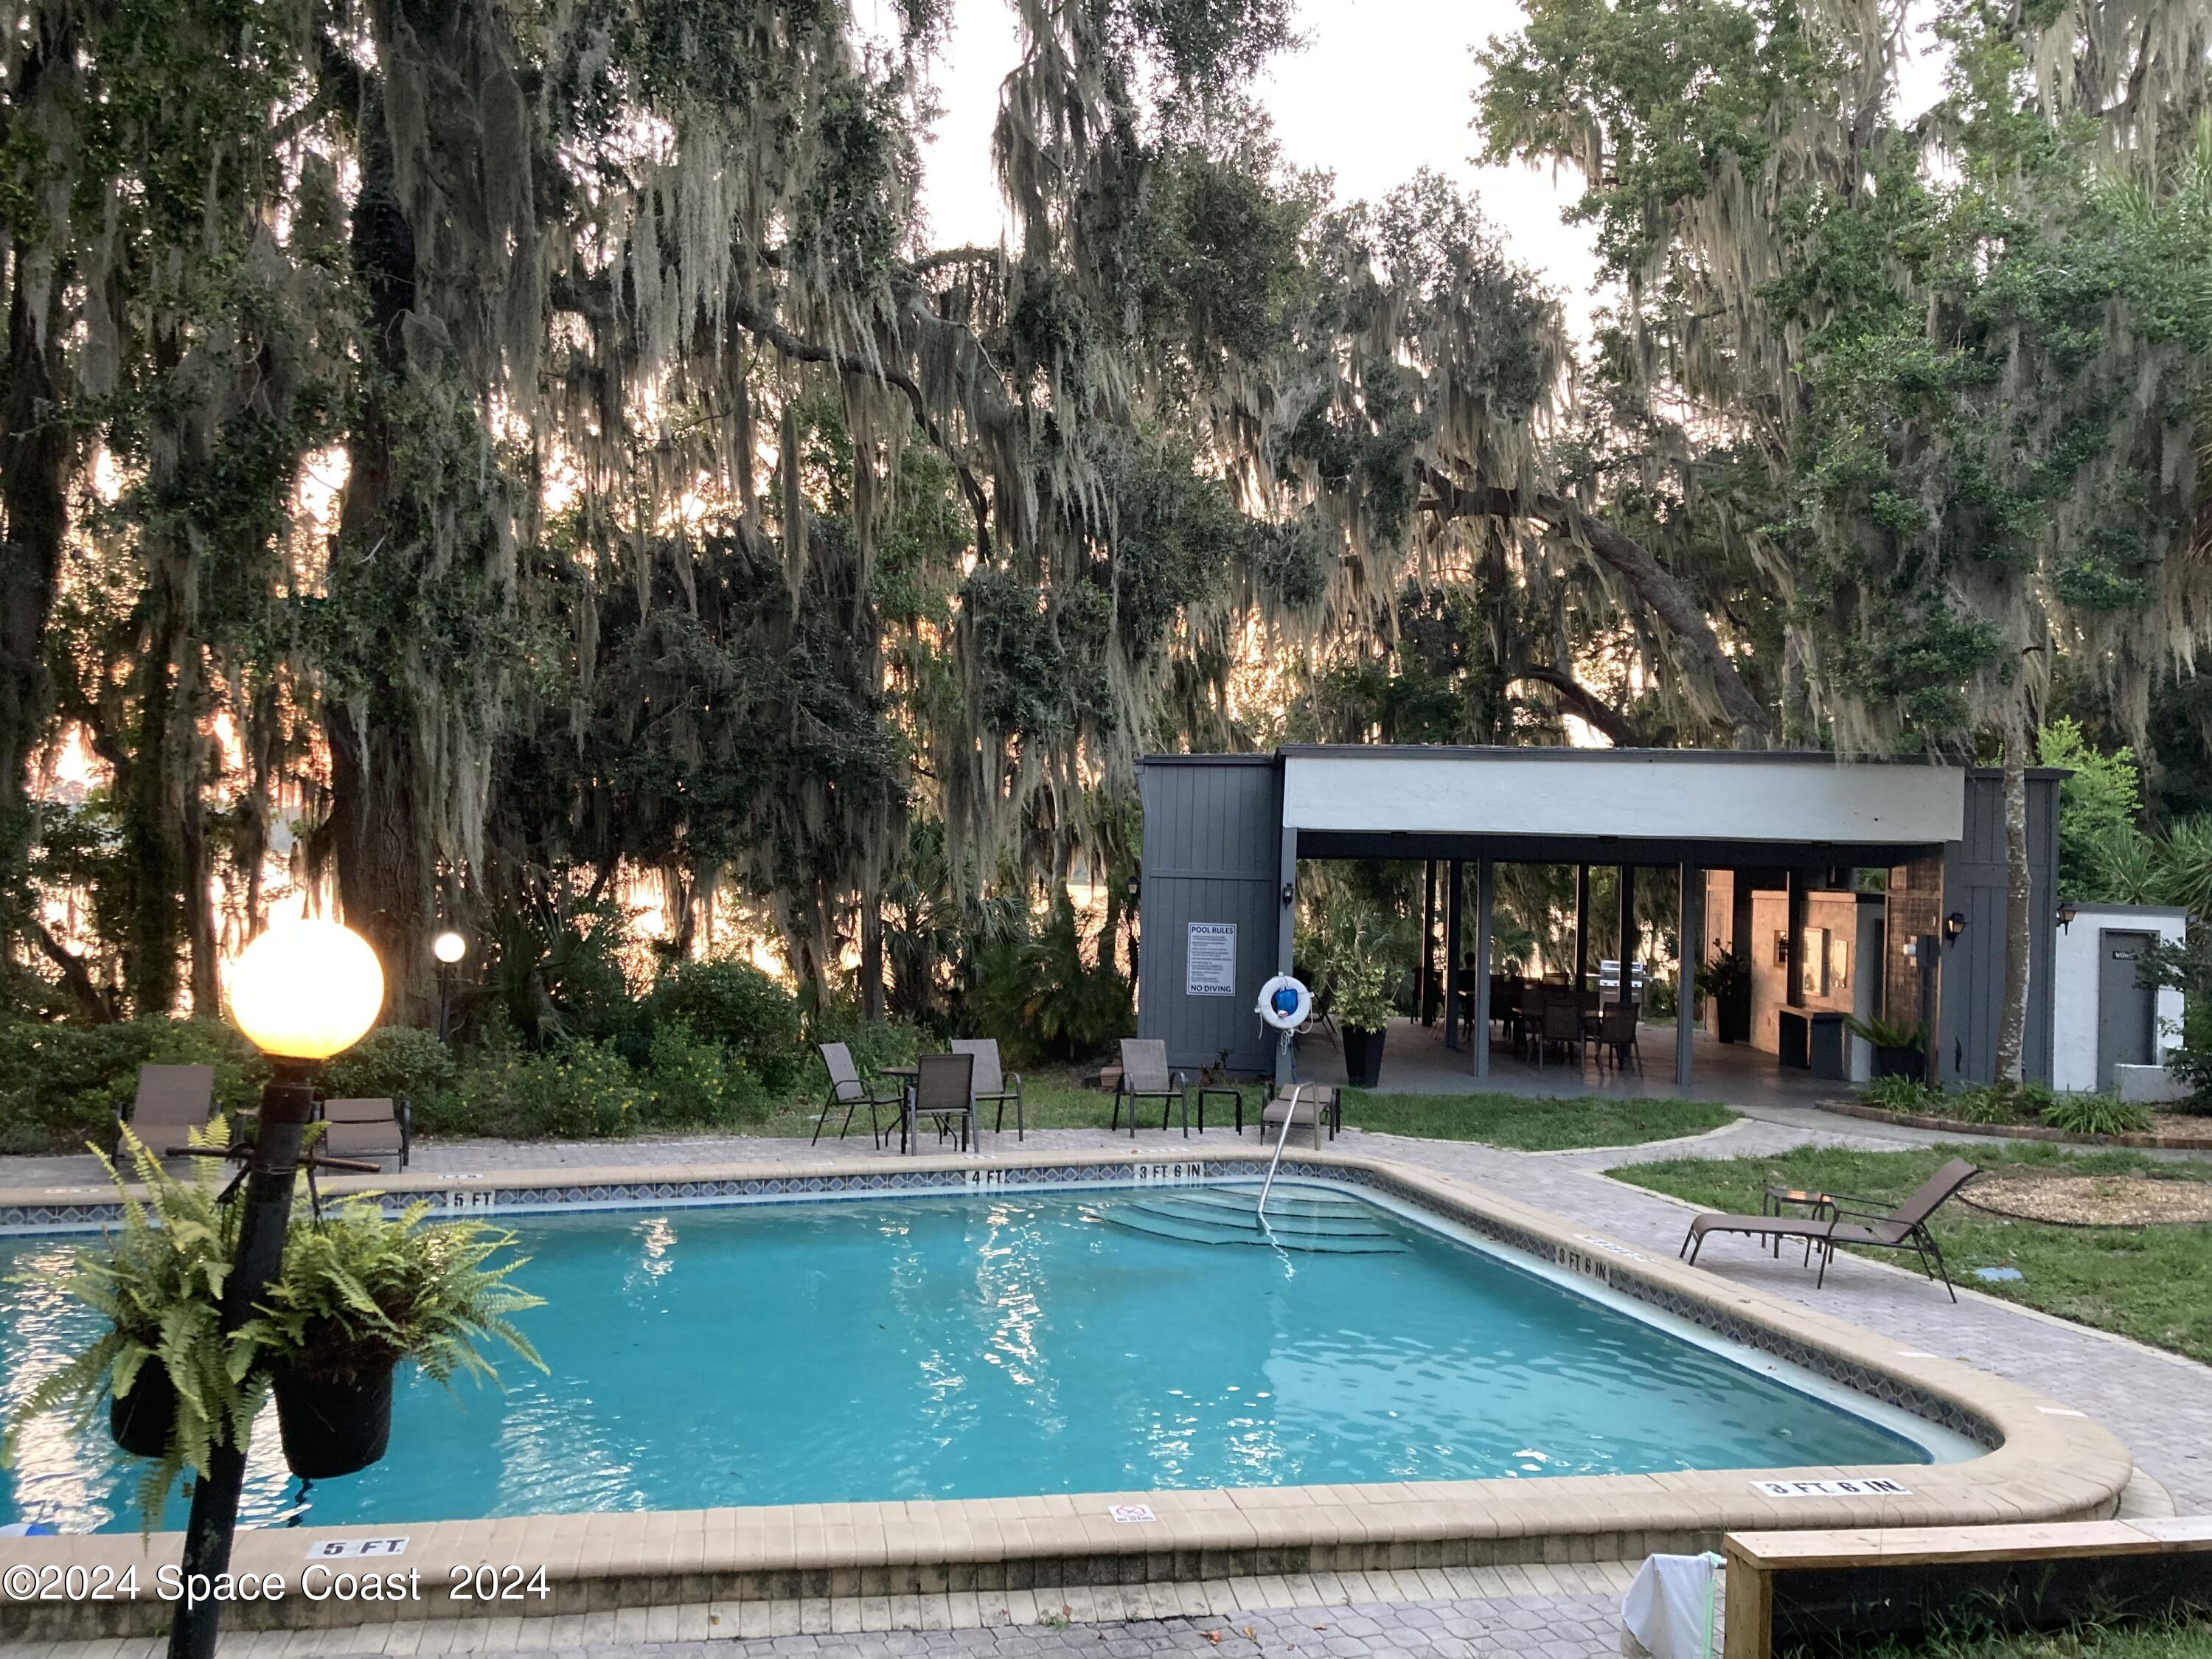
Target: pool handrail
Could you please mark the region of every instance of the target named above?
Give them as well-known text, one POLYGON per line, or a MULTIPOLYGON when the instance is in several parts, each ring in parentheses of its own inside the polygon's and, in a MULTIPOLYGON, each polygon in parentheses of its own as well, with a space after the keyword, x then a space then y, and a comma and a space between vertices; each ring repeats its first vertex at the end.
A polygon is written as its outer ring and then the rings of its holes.
POLYGON ((1265 1231, 1265 1206, 1293 1124, 1304 1086, 1303 1083, 1294 1083, 1287 1101, 1282 1131, 1270 1163, 1255 1211, 1255 1218, 1265 1231))

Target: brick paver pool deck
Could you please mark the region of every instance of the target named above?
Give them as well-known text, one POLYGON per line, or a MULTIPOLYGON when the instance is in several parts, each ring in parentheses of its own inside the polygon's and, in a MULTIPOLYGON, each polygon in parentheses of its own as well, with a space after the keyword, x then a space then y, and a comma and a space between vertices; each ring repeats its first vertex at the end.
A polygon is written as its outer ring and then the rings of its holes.
MULTIPOLYGON (((234 1659, 293 1659, 307 1655, 525 1651, 597 1659, 681 1654, 688 1659, 763 1659, 781 1655, 974 1656, 974 1659, 1134 1659, 1155 1654, 1292 1653, 1348 1659, 1410 1655, 1530 1654, 1573 1659, 1618 1654, 1620 1564, 1501 1579, 1488 1574, 1378 1573, 1182 1588, 1180 1606, 1164 1606, 1164 1587, 1151 1586, 1136 1604, 1095 1598, 1085 1606, 984 1607, 973 1596, 909 1608, 825 1603, 758 1604, 722 1623, 713 1609, 651 1608, 552 1620, 514 1620, 241 1634, 225 1643, 234 1659)), ((2141 1470, 2185 1513, 2212 1512, 2212 1368, 1963 1290, 1957 1305, 1914 1272, 1839 1255, 1821 1291, 1787 1253, 1779 1261, 1748 1245, 1706 1252, 1701 1267, 2031 1387, 2094 1418, 2125 1441, 2141 1470)), ((1604 1176, 1606 1169, 1660 1158, 1763 1156, 1810 1144, 1886 1149, 1935 1137, 1873 1126, 1828 1128, 1791 1109, 1747 1119, 1707 1136, 1634 1147, 1539 1154, 1346 1131, 1339 1147, 1390 1158, 1493 1189, 1660 1253, 1672 1254, 1686 1226, 1687 1206, 1604 1176)), ((874 1156, 865 1136, 835 1147, 778 1139, 684 1136, 617 1143, 424 1145, 410 1173, 874 1156)), ((159 1643, 111 1642, 0 1647, 0 1659, 150 1659, 159 1643)), ((82 1180, 89 1161, 0 1158, 0 1188, 82 1180)), ((1127 1148, 1128 1138, 1092 1129, 1032 1132, 1024 1151, 1127 1148)), ((1012 1152, 988 1137, 986 1155, 1012 1152)))

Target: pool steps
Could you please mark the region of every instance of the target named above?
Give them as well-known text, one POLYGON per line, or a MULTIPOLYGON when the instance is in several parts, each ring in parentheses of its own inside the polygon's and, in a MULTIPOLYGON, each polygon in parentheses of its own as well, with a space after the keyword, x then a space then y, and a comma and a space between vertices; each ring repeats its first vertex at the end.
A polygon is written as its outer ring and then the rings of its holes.
POLYGON ((1360 1255, 1406 1254, 1409 1248, 1389 1229, 1378 1224, 1372 1208, 1349 1200, 1324 1197, 1275 1198, 1264 1224, 1257 1214, 1256 1195, 1243 1192, 1194 1190, 1127 1202, 1101 1204, 1097 1209, 1101 1219, 1118 1228, 1175 1241, 1198 1244, 1272 1247, 1311 1254, 1360 1255))

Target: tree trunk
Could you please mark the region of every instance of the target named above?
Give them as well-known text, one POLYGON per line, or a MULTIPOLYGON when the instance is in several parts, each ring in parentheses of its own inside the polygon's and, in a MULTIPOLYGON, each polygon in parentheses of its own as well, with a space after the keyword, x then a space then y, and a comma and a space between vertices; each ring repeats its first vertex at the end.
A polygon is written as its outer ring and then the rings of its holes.
POLYGON ((44 635, 58 587, 61 550, 68 525, 64 479, 70 451, 68 427, 58 416, 61 283, 52 283, 44 319, 33 317, 22 268, 25 250, 19 243, 12 263, 4 387, 0 387, 0 514, 4 514, 4 543, 0 543, 0 880, 12 881, 20 869, 31 832, 26 775, 31 752, 43 734, 52 706, 52 689, 44 659, 44 635))
POLYGON ((860 900, 860 998, 863 1018, 878 1022, 884 1015, 883 928, 881 892, 872 888, 864 890, 860 900))
POLYGON ((1996 1060, 1996 1081, 2018 1085, 2024 1078, 2024 1052, 2032 939, 2031 913, 2032 884, 2028 854, 2026 758, 2027 737, 2025 716, 2015 713, 2008 723, 2005 738, 2002 769, 2002 798, 2008 870, 2005 970, 1996 1060))
MULTIPOLYGON (((385 635, 370 641, 359 667, 368 685, 352 700, 325 695, 322 723, 331 757, 330 844, 343 919, 371 941, 384 967, 387 1020, 427 1026, 436 1012, 429 941, 436 915, 434 865, 425 831, 427 761, 416 739, 410 696, 392 672, 404 654, 404 641, 385 635)), ((402 557, 398 547, 386 547, 386 526, 404 507, 389 396, 408 374, 404 325, 416 300, 416 254, 414 231, 402 210, 381 109, 371 109, 365 117, 361 183, 351 227, 351 256, 368 299, 374 366, 349 445, 349 465, 337 537, 343 549, 381 549, 385 558, 402 557)), ((331 559, 332 598, 343 600, 346 560, 331 559)))

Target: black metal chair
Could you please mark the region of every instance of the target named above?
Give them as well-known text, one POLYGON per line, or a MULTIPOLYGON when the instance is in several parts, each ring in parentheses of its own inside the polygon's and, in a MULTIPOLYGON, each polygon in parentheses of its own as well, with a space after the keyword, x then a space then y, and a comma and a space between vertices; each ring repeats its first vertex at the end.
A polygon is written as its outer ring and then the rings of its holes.
POLYGON ((1638 1008, 1633 1003, 1617 1003, 1604 1006, 1598 1012, 1594 1036, 1601 1062, 1609 1058, 1617 1074, 1632 1060, 1640 1078, 1644 1073, 1638 1043, 1638 1008))
POLYGON ((840 1104, 847 1108, 837 1138, 842 1140, 857 1110, 864 1105, 869 1109, 872 1137, 879 1148, 888 1138, 888 1131, 879 1124, 876 1109, 885 1104, 901 1109, 897 1121, 903 1131, 904 1091, 887 1096, 878 1092, 862 1080, 846 1043, 830 1042, 818 1045, 830 1079, 829 1093, 810 1144, 817 1144, 827 1119, 840 1104))
POLYGON ((1123 1101, 1127 1100, 1133 1139, 1136 1133, 1139 1101, 1158 1098, 1163 1102, 1163 1131, 1167 1128, 1170 1109, 1181 1106, 1183 1133, 1187 1139, 1189 1130, 1188 1081, 1184 1074, 1169 1070, 1164 1039, 1124 1039, 1121 1040, 1121 1074, 1116 1087, 1113 1118, 1109 1127, 1117 1127, 1123 1101))
POLYGON ((902 1150, 907 1150, 903 1126, 908 1117, 913 1121, 915 1139, 918 1141, 921 1119, 934 1119, 940 1139, 958 1122, 960 1151, 965 1152, 974 1144, 975 1122, 974 1092, 975 1055, 965 1053, 925 1055, 918 1058, 908 1113, 902 1121, 902 1150))
POLYGON ((984 1103, 997 1103, 994 1132, 1002 1133, 1006 1104, 1011 1100, 1016 1109, 1018 1141, 1024 1139, 1023 1081, 1019 1073, 1003 1073, 998 1044, 995 1039, 954 1039, 950 1045, 952 1054, 974 1056, 974 1100, 978 1110, 984 1103))

